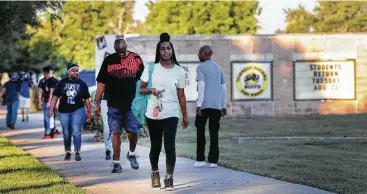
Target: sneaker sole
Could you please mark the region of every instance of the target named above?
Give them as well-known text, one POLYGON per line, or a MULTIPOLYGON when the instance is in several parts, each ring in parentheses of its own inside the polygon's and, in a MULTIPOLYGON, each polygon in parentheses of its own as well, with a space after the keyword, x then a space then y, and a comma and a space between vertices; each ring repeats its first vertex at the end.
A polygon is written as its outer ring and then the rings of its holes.
POLYGON ((160 188, 162 187, 153 187, 152 189, 157 191, 162 189, 160 188))
POLYGON ((164 190, 169 191, 174 191, 174 188, 167 188, 164 190))

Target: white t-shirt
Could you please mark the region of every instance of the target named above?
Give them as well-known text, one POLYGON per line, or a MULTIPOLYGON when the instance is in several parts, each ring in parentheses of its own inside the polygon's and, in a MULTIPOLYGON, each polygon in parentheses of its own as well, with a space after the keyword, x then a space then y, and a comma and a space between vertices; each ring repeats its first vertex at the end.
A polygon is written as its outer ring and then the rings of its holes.
MULTIPOLYGON (((152 88, 156 88, 158 90, 165 90, 159 100, 156 96, 152 95, 148 101, 146 114, 147 118, 159 120, 171 117, 175 117, 180 118, 180 106, 177 93, 177 88, 185 88, 185 72, 183 68, 177 65, 170 69, 165 69, 167 68, 162 67, 160 63, 155 64, 154 70, 152 74, 152 88), (160 100, 162 109, 160 112, 157 108, 159 104, 160 100)), ((149 68, 150 67, 146 66, 140 79, 144 82, 148 82, 149 78, 149 68)))

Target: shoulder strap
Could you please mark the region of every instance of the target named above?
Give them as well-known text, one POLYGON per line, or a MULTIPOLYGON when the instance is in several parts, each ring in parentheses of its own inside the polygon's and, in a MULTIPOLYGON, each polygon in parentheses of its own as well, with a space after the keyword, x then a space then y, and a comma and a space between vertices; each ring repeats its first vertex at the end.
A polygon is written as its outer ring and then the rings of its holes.
POLYGON ((149 69, 148 73, 149 71, 149 81, 147 82, 151 83, 152 75, 152 74, 154 70, 155 64, 151 62, 148 63, 148 69, 149 67, 148 71, 149 69))

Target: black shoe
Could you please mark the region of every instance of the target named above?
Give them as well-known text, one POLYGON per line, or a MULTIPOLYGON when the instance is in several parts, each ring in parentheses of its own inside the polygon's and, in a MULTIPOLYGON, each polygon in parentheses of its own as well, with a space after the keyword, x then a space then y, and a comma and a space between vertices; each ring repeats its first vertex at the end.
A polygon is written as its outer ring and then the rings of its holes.
POLYGON ((114 163, 113 166, 112 173, 121 173, 122 171, 121 165, 118 163, 114 163))
POLYGON ((71 153, 69 152, 67 153, 66 154, 64 160, 70 160, 71 158, 71 153))
POLYGON ((111 160, 111 152, 112 151, 108 150, 104 153, 106 153, 106 155, 105 159, 107 160, 111 160))
POLYGON ((161 188, 160 177, 159 171, 155 172, 152 172, 151 174, 152 188, 155 190, 159 190, 161 188))
POLYGON ((25 122, 25 119, 22 119, 22 122, 25 122))
POLYGON ((132 168, 134 169, 138 169, 139 168, 139 164, 136 159, 135 155, 129 155, 129 153, 128 151, 126 157, 128 161, 129 159, 132 168))
POLYGON ((78 152, 76 152, 75 157, 75 161, 81 161, 82 160, 80 156, 80 153, 78 152))
POLYGON ((164 181, 165 185, 165 190, 168 191, 174 191, 173 182, 173 177, 171 176, 170 178, 166 178, 164 181))

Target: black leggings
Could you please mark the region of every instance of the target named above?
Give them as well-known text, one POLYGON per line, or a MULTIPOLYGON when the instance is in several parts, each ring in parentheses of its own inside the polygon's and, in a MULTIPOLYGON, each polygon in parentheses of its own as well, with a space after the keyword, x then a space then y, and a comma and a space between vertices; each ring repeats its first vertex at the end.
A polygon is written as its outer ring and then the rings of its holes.
POLYGON ((159 120, 155 120, 147 118, 147 124, 150 136, 151 144, 150 154, 149 154, 152 171, 157 171, 158 169, 159 156, 161 151, 162 145, 162 138, 164 134, 164 144, 166 155, 166 168, 167 174, 173 174, 175 166, 176 161, 175 142, 176 135, 178 123, 179 118, 175 117, 171 117, 165 119, 159 120))

